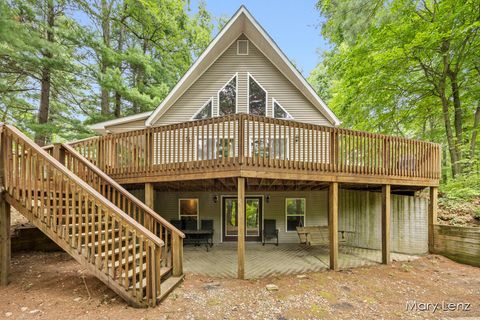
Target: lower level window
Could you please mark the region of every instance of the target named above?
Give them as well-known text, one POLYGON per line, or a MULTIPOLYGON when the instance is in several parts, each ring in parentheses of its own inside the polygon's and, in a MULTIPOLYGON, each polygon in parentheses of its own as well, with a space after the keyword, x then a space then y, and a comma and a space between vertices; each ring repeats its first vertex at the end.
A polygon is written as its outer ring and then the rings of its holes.
POLYGON ((286 231, 296 231, 296 227, 301 227, 305 225, 306 198, 286 198, 286 231))
POLYGON ((199 203, 198 199, 192 198, 188 199, 179 199, 179 218, 182 220, 189 220, 198 221, 199 203))

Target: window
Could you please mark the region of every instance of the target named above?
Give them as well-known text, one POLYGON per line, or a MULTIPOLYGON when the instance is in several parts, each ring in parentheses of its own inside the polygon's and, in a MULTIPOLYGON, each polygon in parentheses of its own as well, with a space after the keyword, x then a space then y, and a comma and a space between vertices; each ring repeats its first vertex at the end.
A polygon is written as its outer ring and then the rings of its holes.
POLYGON ((286 198, 286 231, 296 231, 296 227, 301 226, 305 226, 305 221, 306 199, 304 198, 286 198))
POLYGON ((272 114, 274 118, 287 119, 292 119, 294 118, 274 99, 273 99, 273 107, 272 114))
POLYGON ((195 198, 190 198, 188 199, 179 199, 179 216, 180 220, 193 220, 198 221, 199 205, 199 200, 195 198))
POLYGON ((233 157, 235 153, 235 140, 231 138, 221 138, 217 140, 216 138, 206 138, 202 139, 198 139, 197 152, 197 160, 206 160, 219 159, 224 158, 233 157))
POLYGON ((198 111, 193 117, 192 119, 195 120, 205 119, 213 117, 212 116, 212 104, 213 98, 210 98, 198 111))
POLYGON ((218 92, 218 112, 219 116, 227 115, 236 113, 237 83, 237 74, 218 92))
POLYGON ((237 40, 237 55, 248 55, 249 49, 249 41, 247 40, 237 40))
POLYGON ((263 158, 263 157, 275 159, 285 160, 289 159, 288 140, 283 137, 277 137, 279 138, 267 139, 259 138, 254 140, 250 140, 250 156, 263 158))
POLYGON ((216 146, 215 139, 213 138, 200 138, 198 139, 197 150, 197 159, 200 160, 210 160, 215 158, 216 150, 216 146))
POLYGON ((222 158, 233 157, 235 149, 234 148, 234 141, 236 140, 229 138, 220 138, 217 144, 217 153, 218 158, 222 158))
POLYGON ((249 74, 248 77, 248 97, 249 113, 255 115, 266 116, 267 94, 266 90, 264 90, 262 86, 249 74))

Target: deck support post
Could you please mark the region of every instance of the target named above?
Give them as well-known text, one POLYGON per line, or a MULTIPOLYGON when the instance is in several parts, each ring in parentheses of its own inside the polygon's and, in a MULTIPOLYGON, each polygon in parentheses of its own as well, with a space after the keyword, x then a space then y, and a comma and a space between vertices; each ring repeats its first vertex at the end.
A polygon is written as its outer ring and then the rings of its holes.
POLYGON ((10 271, 11 257, 10 218, 10 204, 6 200, 4 196, 5 180, 5 158, 7 157, 6 152, 5 135, 2 134, 2 126, 0 126, 0 287, 6 286, 8 283, 8 279, 10 271))
POLYGON ((240 280, 245 278, 245 178, 239 176, 237 185, 238 191, 237 197, 238 209, 238 236, 237 253, 238 269, 237 276, 240 280))
POLYGON ((330 248, 329 252, 330 256, 330 269, 337 271, 339 270, 338 261, 338 197, 339 187, 338 182, 332 182, 329 186, 329 201, 328 205, 329 211, 328 217, 329 235, 329 242, 330 248))
POLYGON ((382 185, 382 211, 381 215, 382 229, 382 264, 390 264, 391 260, 390 258, 391 244, 390 233, 391 211, 391 185, 382 185))
POLYGON ((10 272, 11 254, 10 224, 10 204, 5 200, 4 196, 0 194, 0 287, 6 286, 8 283, 8 277, 10 272))
MULTIPOLYGON (((153 183, 145 183, 144 189, 145 193, 145 202, 144 202, 146 205, 147 206, 153 210, 154 210, 154 190, 153 183)), ((153 222, 150 216, 148 216, 149 220, 150 221, 146 221, 147 225, 149 230, 153 230, 153 222)))
POLYGON ((435 252, 434 245, 434 233, 435 225, 437 222, 438 199, 438 187, 430 187, 430 195, 428 211, 428 243, 429 253, 433 253, 435 252))

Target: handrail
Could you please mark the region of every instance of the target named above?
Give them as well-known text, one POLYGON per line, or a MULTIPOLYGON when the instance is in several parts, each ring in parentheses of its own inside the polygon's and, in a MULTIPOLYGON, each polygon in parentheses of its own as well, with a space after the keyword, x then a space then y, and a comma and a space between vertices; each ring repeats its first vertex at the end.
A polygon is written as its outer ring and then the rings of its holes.
POLYGON ((106 199, 97 191, 70 171, 65 168, 62 164, 52 157, 44 150, 36 144, 34 143, 20 131, 16 128, 10 125, 5 125, 5 127, 24 141, 29 147, 37 152, 50 164, 57 170, 73 181, 103 205, 111 210, 125 222, 138 231, 153 243, 158 246, 163 246, 164 242, 151 232, 106 199))
POLYGON ((203 169, 208 172, 222 168, 262 168, 294 172, 314 172, 341 175, 350 175, 364 176, 371 181, 372 177, 393 177, 405 180, 414 178, 423 183, 431 183, 440 178, 440 146, 436 143, 366 132, 248 114, 236 114, 111 134, 80 142, 75 142, 72 147, 114 179, 133 183, 139 175, 151 177, 158 175, 185 172, 201 173, 203 169))
POLYGON ((180 236, 180 237, 185 238, 185 234, 179 230, 153 210, 125 189, 113 179, 89 161, 68 144, 64 143, 63 142, 62 147, 68 151, 71 156, 75 157, 80 160, 91 170, 111 185, 136 205, 146 212, 158 222, 164 225, 180 236))

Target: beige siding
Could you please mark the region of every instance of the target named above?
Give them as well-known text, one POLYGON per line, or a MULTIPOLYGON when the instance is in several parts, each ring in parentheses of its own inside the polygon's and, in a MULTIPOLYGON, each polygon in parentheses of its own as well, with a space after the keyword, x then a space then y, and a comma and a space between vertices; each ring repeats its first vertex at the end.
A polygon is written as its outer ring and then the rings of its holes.
POLYGON ((217 93, 231 78, 234 74, 238 72, 238 82, 237 95, 238 101, 237 108, 238 112, 247 113, 247 77, 249 71, 254 77, 268 92, 268 106, 267 115, 271 117, 272 109, 272 98, 274 98, 298 121, 324 125, 331 125, 328 121, 315 106, 310 103, 300 92, 257 48, 250 40, 249 55, 236 55, 236 40, 233 43, 206 71, 173 105, 158 121, 155 125, 159 125, 183 122, 189 120, 212 96, 214 100, 213 106, 215 116, 217 112, 218 100, 217 93))
POLYGON ((105 129, 113 133, 117 133, 135 130, 145 129, 145 119, 141 119, 143 120, 137 120, 121 124, 109 126, 105 127, 105 129))
MULTIPOLYGON (((349 245, 365 248, 381 249, 381 194, 376 192, 341 190, 339 200, 339 230, 346 230, 346 240, 349 245)), ((423 254, 428 252, 427 215, 428 200, 410 196, 392 195, 391 231, 392 251, 410 254, 423 254)), ((328 193, 324 191, 312 191, 310 192, 266 192, 247 193, 247 195, 263 196, 270 195, 270 203, 263 202, 263 213, 264 219, 276 219, 279 232, 279 242, 284 243, 297 243, 299 240, 296 232, 286 232, 285 198, 306 198, 306 216, 305 221, 307 226, 328 226, 328 193)), ((213 219, 215 231, 214 242, 221 242, 222 219, 221 212, 221 195, 235 195, 235 193, 209 192, 157 192, 155 200, 155 210, 168 220, 178 219, 178 198, 199 198, 200 219, 213 219), (219 196, 218 202, 214 204, 213 199, 215 195, 219 196)), ((143 190, 130 191, 143 200, 143 190)))

